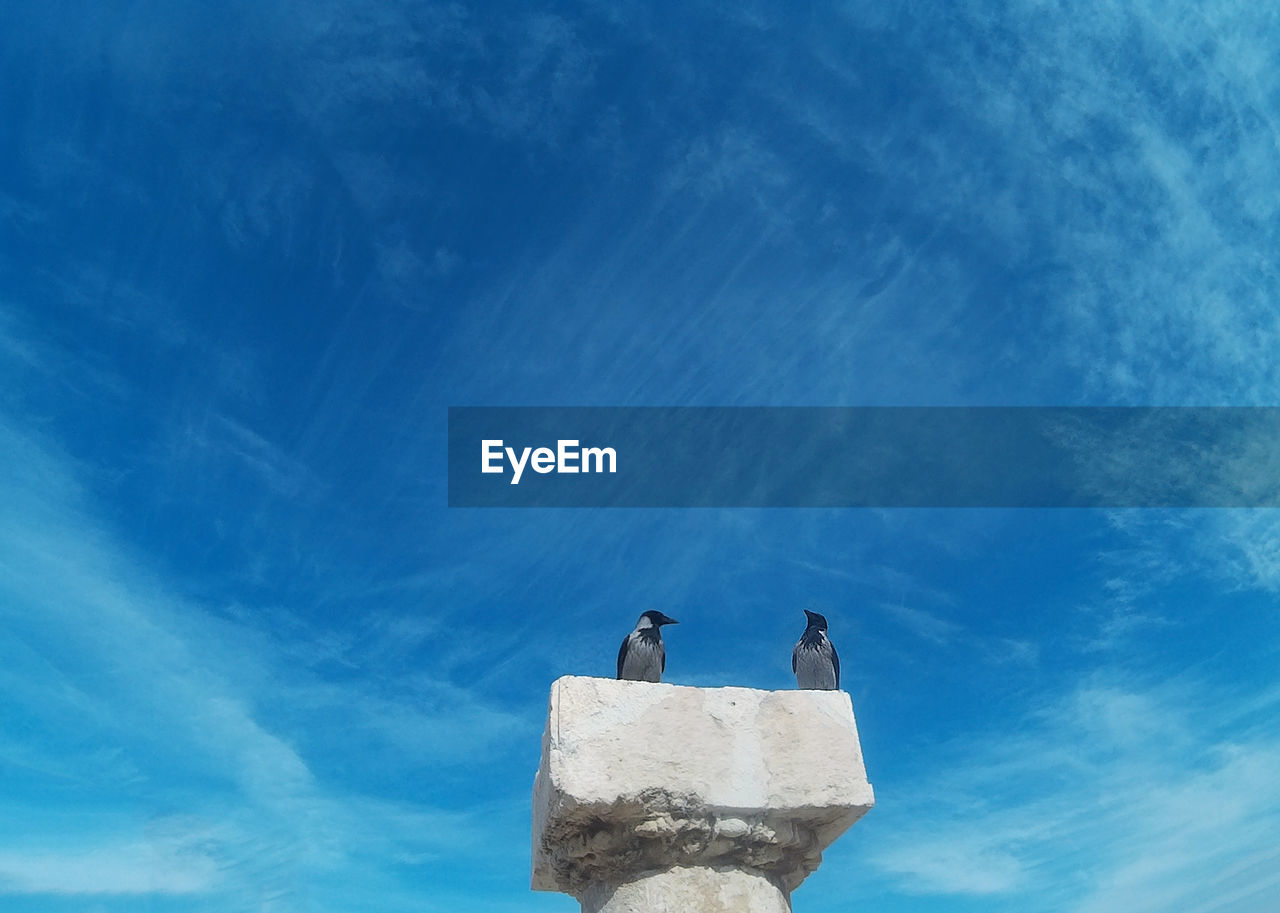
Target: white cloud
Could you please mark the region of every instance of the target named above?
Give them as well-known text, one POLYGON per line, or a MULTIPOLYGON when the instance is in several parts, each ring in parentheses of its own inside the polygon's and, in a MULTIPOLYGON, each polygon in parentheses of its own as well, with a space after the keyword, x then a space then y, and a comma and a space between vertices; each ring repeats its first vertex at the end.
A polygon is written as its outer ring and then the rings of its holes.
POLYGON ((887 845, 871 852, 872 863, 910 893, 988 894, 1029 908, 1070 910, 1076 913, 1155 913, 1172 910, 1219 910, 1223 913, 1247 913, 1265 907, 1264 898, 1280 899, 1274 874, 1280 862, 1280 739, 1274 731, 1222 735, 1219 721, 1248 696, 1227 694, 1195 682, 1139 688, 1114 675, 1099 675, 1009 730, 973 733, 965 744, 942 752, 929 780, 899 785, 894 793, 879 790, 877 815, 896 815, 887 845))
POLYGON ((70 809, 5 808, 47 839, 0 840, 0 893, 153 894, 212 893, 243 898, 290 897, 304 880, 361 865, 363 878, 376 880, 390 859, 449 859, 507 825, 509 814, 489 808, 453 813, 413 800, 394 801, 362 794, 363 780, 317 775, 316 758, 401 776, 409 769, 439 774, 439 762, 466 762, 511 736, 522 725, 514 715, 448 683, 422 674, 382 673, 369 657, 387 658, 431 636, 431 624, 376 615, 362 650, 308 630, 268 631, 262 619, 217 617, 194 605, 111 537, 76 478, 75 465, 39 437, 18 432, 0 416, 0 449, 10 456, 0 475, 0 619, 5 631, 0 678, 10 702, 0 753, 14 778, 12 797, 53 782, 81 797, 70 809), (318 669, 345 658, 343 687, 326 681, 318 669), (133 809, 121 822, 119 808, 133 809))
POLYGON ((874 855, 875 865, 901 880, 908 892, 972 895, 1002 894, 1017 890, 1027 879, 1023 864, 1013 855, 993 846, 984 838, 966 839, 952 835, 944 840, 915 842, 910 845, 900 845, 874 855))
POLYGON ((18 850, 0 850, 0 894, 189 894, 208 892, 219 880, 218 862, 200 847, 147 841, 96 847, 70 852, 18 850))

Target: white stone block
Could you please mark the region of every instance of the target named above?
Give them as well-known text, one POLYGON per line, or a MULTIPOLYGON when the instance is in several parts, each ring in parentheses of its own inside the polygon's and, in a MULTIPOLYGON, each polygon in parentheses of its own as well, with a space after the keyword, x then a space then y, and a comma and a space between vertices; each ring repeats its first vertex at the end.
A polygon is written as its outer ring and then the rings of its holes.
POLYGON ((631 882, 640 874, 681 867, 758 872, 788 893, 819 865, 822 851, 875 804, 868 784, 849 695, 841 691, 765 691, 741 688, 702 688, 568 676, 553 682, 540 767, 535 780, 533 808, 533 888, 584 896, 592 884, 594 893, 631 882))

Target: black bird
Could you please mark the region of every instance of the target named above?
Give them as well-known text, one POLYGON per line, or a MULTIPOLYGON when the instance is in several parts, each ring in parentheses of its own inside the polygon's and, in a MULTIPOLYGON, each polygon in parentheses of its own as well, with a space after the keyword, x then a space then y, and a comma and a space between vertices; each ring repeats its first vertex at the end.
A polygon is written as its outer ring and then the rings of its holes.
POLYGON ((818 613, 804 610, 807 617, 807 627, 793 650, 792 665, 800 689, 811 690, 835 690, 839 688, 840 668, 838 655, 827 635, 828 624, 826 618, 818 613))
POLYGON ((635 628, 622 642, 617 659, 617 679, 624 680, 659 682, 665 667, 665 651, 660 632, 660 626, 679 622, 657 611, 646 611, 640 616, 635 628))

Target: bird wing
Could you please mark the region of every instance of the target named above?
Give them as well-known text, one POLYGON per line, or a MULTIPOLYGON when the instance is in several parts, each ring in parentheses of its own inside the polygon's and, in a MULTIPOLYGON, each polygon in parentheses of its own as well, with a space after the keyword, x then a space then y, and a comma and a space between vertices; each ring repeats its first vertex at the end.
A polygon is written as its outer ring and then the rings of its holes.
POLYGON ((839 688, 840 678, 840 664, 838 655, 833 644, 830 644, 831 658, 835 676, 835 685, 837 689, 839 688))
POLYGON ((622 640, 617 659, 617 677, 620 681, 622 679, 624 664, 628 650, 630 634, 622 640))
POLYGON ((798 644, 793 648, 792 657, 792 668, 793 674, 797 672, 798 660, 798 656, 800 645, 798 644))
POLYGON ((660 672, 665 672, 665 648, 663 643, 660 640, 657 645, 657 649, 659 658, 660 672))

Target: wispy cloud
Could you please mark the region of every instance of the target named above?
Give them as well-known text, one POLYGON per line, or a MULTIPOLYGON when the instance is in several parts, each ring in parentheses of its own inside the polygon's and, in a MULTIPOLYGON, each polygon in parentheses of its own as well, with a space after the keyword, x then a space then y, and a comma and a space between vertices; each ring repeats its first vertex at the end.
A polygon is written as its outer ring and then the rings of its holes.
POLYGON ((82 847, 70 852, 19 850, 0 850, 0 893, 19 894, 188 894, 203 893, 214 889, 220 880, 219 861, 209 851, 206 835, 193 835, 187 840, 148 840, 115 845, 82 847))
POLYGON ((904 817, 903 829, 888 825, 888 845, 871 851, 872 862, 908 892, 991 895, 993 902, 1093 913, 1182 909, 1248 912, 1276 893, 1275 865, 1280 863, 1280 789, 1270 772, 1280 760, 1280 741, 1274 731, 1226 734, 1219 721, 1244 697, 1200 682, 1171 682, 1145 687, 1114 672, 1087 681, 1011 729, 978 731, 937 759, 942 771, 927 781, 899 785, 892 794, 880 789, 878 814, 904 817))
POLYGON ((965 653, 972 658, 997 665, 1009 663, 1021 666, 1034 666, 1039 662, 1040 645, 1033 640, 1017 637, 1003 636, 976 631, 940 614, 901 603, 880 602, 876 608, 908 632, 936 648, 953 650, 965 653))
POLYGON ((962 626, 952 621, 940 617, 927 611, 901 604, 882 603, 879 608, 918 636, 937 644, 946 644, 963 631, 962 626))
POLYGON ((1273 106, 1276 72, 1257 67, 1259 49, 1274 46, 1273 11, 1219 4, 1172 17, 1161 3, 1096 8, 1089 16, 1044 15, 1040 4, 1015 4, 997 25, 989 10, 971 6, 973 42, 960 45, 939 64, 953 69, 948 84, 964 97, 956 101, 1016 150, 1017 205, 1010 229, 1052 210, 1057 224, 1047 234, 1053 258, 1068 266, 1055 346, 1088 378, 1081 394, 1104 401, 1159 403, 1271 403, 1279 380, 1275 361, 1268 355, 1280 333, 1275 311, 1268 305, 1280 276, 1265 252, 1274 245, 1274 204, 1256 202, 1272 198, 1280 156, 1273 106), (994 59, 983 39, 993 27, 1018 36, 1016 53, 994 59), (1052 162, 1063 183, 1045 181, 1029 167, 1032 161, 1052 162), (1173 80, 1186 94, 1173 104, 1166 80, 1173 80))
POLYGON ((1239 594, 1256 593, 1273 594, 1280 590, 1280 569, 1276 556, 1280 547, 1280 517, 1271 509, 1108 510, 1108 524, 1121 535, 1117 542, 1101 550, 1095 557, 1102 576, 1102 586, 1085 610, 1097 623, 1087 645, 1088 649, 1109 650, 1124 646, 1135 636, 1180 625, 1196 618, 1196 607, 1180 605, 1172 612, 1162 594, 1174 587, 1185 587, 1209 580, 1220 591, 1239 594))
POLYGON ((1009 893, 1022 887, 1026 880, 1023 862, 1000 846, 1008 835, 1000 835, 990 839, 956 840, 952 838, 918 842, 881 851, 874 857, 874 864, 890 875, 902 879, 908 892, 978 895, 1009 893))
POLYGON ((373 108, 444 119, 466 127, 492 131, 502 138, 558 144, 578 114, 584 96, 594 83, 594 56, 572 21, 544 11, 524 10, 497 20, 485 20, 458 6, 422 7, 401 2, 363 8, 361 16, 352 18, 348 2, 326 4, 294 48, 296 102, 315 128, 325 134, 351 122, 356 112, 373 108), (483 74, 481 78, 459 79, 459 74, 483 74))
POLYGON ((0 497, 8 506, 0 522, 0 619, 6 630, 2 680, 11 701, 0 758, 8 782, 65 796, 68 807, 19 809, 21 790, 5 798, 7 817, 27 820, 26 837, 10 829, 0 841, 0 892, 14 894, 214 894, 256 896, 269 889, 287 898, 308 875, 357 866, 369 877, 463 852, 510 816, 487 807, 446 811, 426 796, 442 798, 436 790, 404 791, 395 799, 377 796, 376 778, 466 761, 517 731, 533 740, 518 718, 443 680, 399 669, 385 675, 361 665, 371 650, 382 658, 431 634, 410 619, 380 621, 373 638, 332 644, 291 635, 285 650, 277 630, 201 610, 112 539, 77 480, 73 464, 46 441, 0 421, 0 447, 12 458, 0 480, 0 497), (369 777, 331 776, 358 756, 369 777), (328 681, 333 657, 344 659, 343 684, 328 681))

